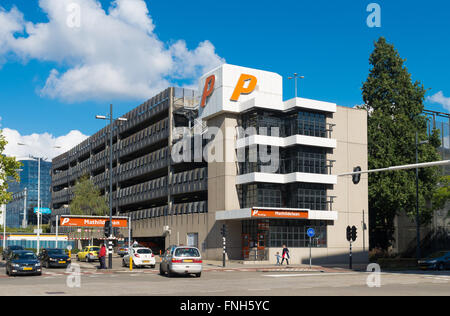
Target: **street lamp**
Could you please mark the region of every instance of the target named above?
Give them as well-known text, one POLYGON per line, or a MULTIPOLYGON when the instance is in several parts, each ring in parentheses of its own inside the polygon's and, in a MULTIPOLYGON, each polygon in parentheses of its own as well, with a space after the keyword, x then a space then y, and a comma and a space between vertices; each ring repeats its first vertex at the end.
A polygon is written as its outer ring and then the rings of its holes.
MULTIPOLYGON (((418 168, 416 168, 416 221, 417 239, 416 256, 418 261, 421 257, 420 242, 420 224, 419 203, 419 185, 418 168)), ((416 164, 418 164, 418 146, 421 145, 429 143, 429 141, 427 140, 418 142, 418 132, 416 132, 415 147, 416 164)))
MULTIPOLYGON (((113 162, 113 121, 114 123, 113 114, 113 106, 114 105, 110 104, 110 113, 109 117, 101 115, 96 115, 96 119, 106 120, 110 120, 110 126, 109 130, 110 138, 110 155, 109 182, 110 189, 109 192, 109 205, 110 209, 109 220, 109 227, 110 233, 108 247, 108 253, 109 251, 108 260, 108 268, 112 270, 112 239, 113 235, 112 214, 112 178, 113 174, 112 170, 113 162)), ((121 117, 115 120, 119 121, 127 121, 127 118, 121 117)))
POLYGON ((303 79, 306 77, 302 76, 301 76, 296 73, 294 73, 293 77, 288 77, 289 81, 290 80, 294 79, 295 83, 295 98, 297 98, 297 80, 298 78, 303 79))

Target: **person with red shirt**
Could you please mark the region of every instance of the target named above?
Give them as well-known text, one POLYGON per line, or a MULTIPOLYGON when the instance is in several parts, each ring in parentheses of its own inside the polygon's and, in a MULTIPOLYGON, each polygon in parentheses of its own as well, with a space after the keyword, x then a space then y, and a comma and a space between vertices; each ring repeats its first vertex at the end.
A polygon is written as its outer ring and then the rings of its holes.
POLYGON ((101 269, 106 269, 106 265, 105 261, 106 257, 106 248, 104 244, 102 244, 101 247, 99 254, 100 268, 101 269))

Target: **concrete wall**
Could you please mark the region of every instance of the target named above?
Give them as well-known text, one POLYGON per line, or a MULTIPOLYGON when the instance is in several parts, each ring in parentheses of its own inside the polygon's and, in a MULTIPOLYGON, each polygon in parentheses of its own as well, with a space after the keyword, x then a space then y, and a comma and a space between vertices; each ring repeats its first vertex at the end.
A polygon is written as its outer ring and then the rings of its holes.
MULTIPOLYGON (((357 240, 353 244, 353 251, 356 253, 363 253, 363 248, 365 251, 361 258, 368 261, 368 247, 369 243, 368 230, 363 231, 363 220, 368 225, 368 174, 363 174, 358 185, 353 184, 351 176, 338 177, 338 182, 334 189, 329 191, 329 195, 336 196, 332 209, 338 212, 338 220, 328 227, 328 248, 325 250, 329 258, 340 258, 343 256, 348 256, 349 248, 349 244, 346 238, 346 226, 357 226, 357 240)), ((329 155, 329 159, 335 160, 333 169, 333 174, 339 174, 353 171, 354 167, 359 166, 364 170, 368 169, 367 146, 367 111, 338 106, 337 111, 329 122, 336 124, 331 136, 337 140, 337 147, 332 154, 329 155)))

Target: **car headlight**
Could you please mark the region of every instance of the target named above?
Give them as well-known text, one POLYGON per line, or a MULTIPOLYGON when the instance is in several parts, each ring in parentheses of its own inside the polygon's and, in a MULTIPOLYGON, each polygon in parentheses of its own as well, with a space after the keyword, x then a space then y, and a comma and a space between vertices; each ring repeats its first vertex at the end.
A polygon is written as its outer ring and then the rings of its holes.
POLYGON ((39 268, 41 265, 40 263, 37 263, 36 262, 35 267, 39 268))
POLYGON ((429 261, 429 263, 434 264, 438 263, 437 262, 437 260, 431 260, 433 261, 429 261))
POLYGON ((21 266, 18 264, 12 264, 12 268, 13 267, 17 268, 21 266))

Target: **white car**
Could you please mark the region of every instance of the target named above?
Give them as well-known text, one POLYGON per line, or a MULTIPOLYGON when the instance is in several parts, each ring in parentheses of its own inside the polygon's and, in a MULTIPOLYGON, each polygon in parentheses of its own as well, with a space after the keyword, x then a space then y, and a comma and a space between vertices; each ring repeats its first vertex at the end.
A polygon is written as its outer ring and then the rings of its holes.
MULTIPOLYGON (((155 269, 156 262, 155 258, 150 248, 139 247, 133 248, 132 246, 131 250, 131 254, 133 262, 133 267, 141 267, 150 266, 155 269)), ((123 258, 122 262, 122 266, 125 267, 129 267, 130 259, 130 255, 128 252, 123 258)))

